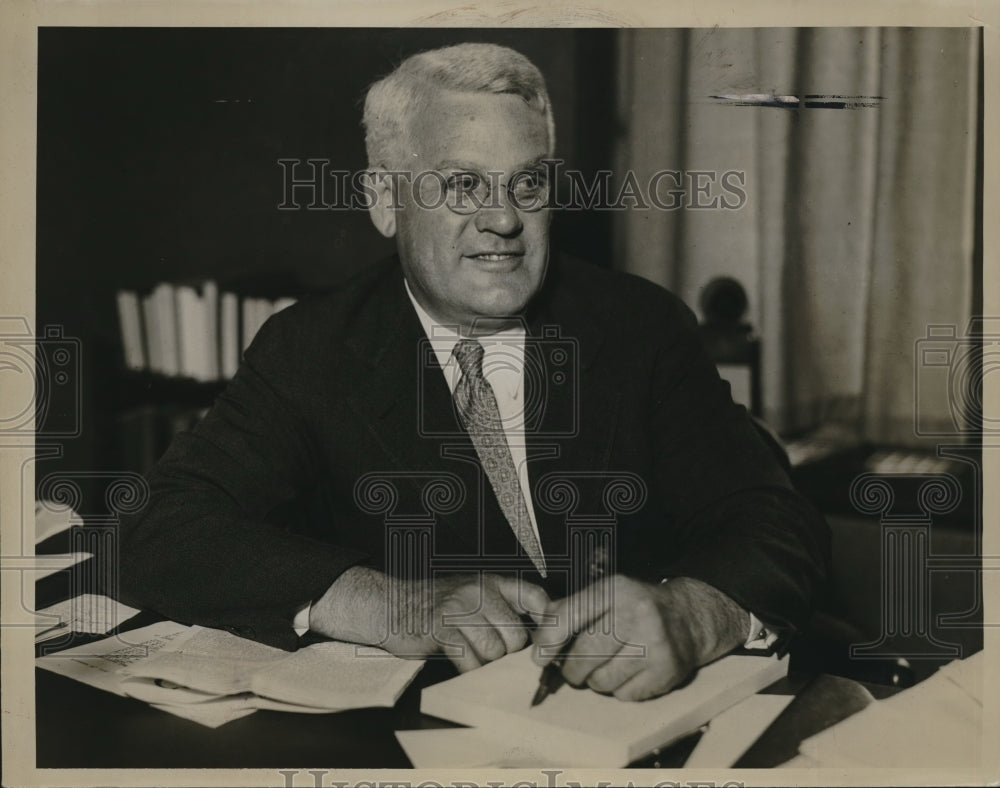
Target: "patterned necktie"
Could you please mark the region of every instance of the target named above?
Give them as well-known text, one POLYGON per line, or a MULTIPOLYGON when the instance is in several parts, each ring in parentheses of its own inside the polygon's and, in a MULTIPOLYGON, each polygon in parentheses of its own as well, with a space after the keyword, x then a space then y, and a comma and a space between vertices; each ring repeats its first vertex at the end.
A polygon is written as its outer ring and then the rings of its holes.
POLYGON ((499 503, 501 509, 522 547, 542 576, 547 577, 544 558, 533 528, 503 427, 498 405, 492 388, 484 376, 482 367, 484 347, 476 340, 460 340, 452 351, 462 371, 462 376, 455 389, 454 396, 463 424, 471 439, 499 503))

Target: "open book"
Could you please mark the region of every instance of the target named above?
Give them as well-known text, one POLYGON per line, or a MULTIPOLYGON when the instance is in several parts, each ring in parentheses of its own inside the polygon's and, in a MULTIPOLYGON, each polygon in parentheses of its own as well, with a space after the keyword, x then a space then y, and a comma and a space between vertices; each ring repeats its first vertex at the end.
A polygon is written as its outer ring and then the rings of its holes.
POLYGON ((531 649, 525 649, 455 678, 422 690, 421 712, 479 728, 501 741, 532 742, 535 749, 544 752, 546 762, 572 766, 621 767, 698 728, 717 714, 786 675, 788 658, 731 655, 702 668, 691 682, 657 699, 630 703, 565 684, 536 707, 530 706, 541 671, 531 660, 531 649))
POLYGON ((376 706, 392 707, 423 665, 422 661, 404 660, 379 649, 340 642, 316 643, 295 652, 288 652, 241 638, 224 631, 196 627, 194 634, 176 649, 163 651, 123 668, 121 688, 127 695, 156 704, 201 703, 215 698, 249 693, 257 697, 254 707, 295 711, 327 711, 376 706))

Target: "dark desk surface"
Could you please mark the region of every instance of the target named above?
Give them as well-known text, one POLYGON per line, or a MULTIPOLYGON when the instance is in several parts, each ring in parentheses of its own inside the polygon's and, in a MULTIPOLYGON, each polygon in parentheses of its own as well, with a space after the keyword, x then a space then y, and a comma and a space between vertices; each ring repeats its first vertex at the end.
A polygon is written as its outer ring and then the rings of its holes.
MULTIPOLYGON (((41 669, 36 669, 36 767, 41 768, 285 768, 298 765, 320 768, 412 768, 393 732, 400 730, 458 726, 419 713, 420 689, 455 675, 447 659, 431 659, 392 709, 366 709, 327 714, 301 714, 263 710, 212 729, 154 708, 141 701, 124 698, 41 669)), ((866 706, 873 697, 860 683, 831 676, 793 673, 764 692, 797 695, 794 700, 737 765, 765 767, 777 766, 795 755, 800 741, 866 706)), ((681 768, 698 740, 695 734, 632 765, 639 767, 681 768)), ((68 573, 60 572, 37 584, 39 609, 66 596, 68 573)), ((143 612, 121 626, 122 632, 150 624, 159 618, 143 612)), ((49 651, 97 639, 78 635, 45 644, 49 651)))

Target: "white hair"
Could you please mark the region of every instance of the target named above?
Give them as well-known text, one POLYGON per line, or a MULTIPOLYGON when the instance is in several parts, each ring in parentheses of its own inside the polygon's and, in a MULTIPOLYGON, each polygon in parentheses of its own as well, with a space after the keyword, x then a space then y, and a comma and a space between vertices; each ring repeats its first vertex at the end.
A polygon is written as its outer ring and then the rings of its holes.
POLYGON ((523 55, 511 48, 485 43, 466 43, 418 53, 406 59, 391 73, 371 86, 365 100, 363 122, 369 166, 399 169, 406 165, 406 145, 410 140, 410 124, 416 110, 433 90, 446 89, 459 91, 517 95, 544 116, 548 133, 548 153, 552 156, 555 140, 555 129, 551 106, 543 77, 535 65, 523 55))

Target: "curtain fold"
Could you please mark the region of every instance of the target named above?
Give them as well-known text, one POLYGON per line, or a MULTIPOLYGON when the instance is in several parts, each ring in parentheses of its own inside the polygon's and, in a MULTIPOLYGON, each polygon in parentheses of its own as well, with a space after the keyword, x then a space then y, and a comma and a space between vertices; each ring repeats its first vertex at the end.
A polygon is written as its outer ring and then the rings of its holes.
MULTIPOLYGON (((915 388, 922 378, 915 349, 931 325, 953 325, 961 337, 971 313, 979 33, 977 29, 820 29, 629 30, 621 33, 619 77, 622 86, 615 180, 631 169, 643 184, 659 169, 687 172, 689 193, 694 172, 717 185, 724 172, 742 172, 747 200, 739 207, 630 210, 616 215, 617 265, 670 287, 694 307, 703 286, 715 276, 730 275, 744 283, 751 303, 749 318, 762 340, 764 418, 784 433, 835 424, 866 441, 917 446, 915 388), (855 108, 740 106, 712 96, 743 95, 880 97, 855 108)), ((919 397, 922 423, 947 426, 955 419, 947 388, 937 383, 919 397)))

